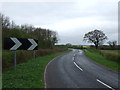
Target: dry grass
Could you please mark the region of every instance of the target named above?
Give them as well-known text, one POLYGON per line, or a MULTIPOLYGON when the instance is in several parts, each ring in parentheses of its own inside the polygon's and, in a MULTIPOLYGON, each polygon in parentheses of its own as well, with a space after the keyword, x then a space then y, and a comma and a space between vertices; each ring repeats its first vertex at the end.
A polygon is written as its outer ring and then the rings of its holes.
POLYGON ((120 55, 120 50, 101 50, 101 52, 106 53, 108 53, 116 55, 120 55))
POLYGON ((120 61, 120 50, 100 50, 100 54, 106 58, 106 59, 114 61, 120 62, 119 59, 120 61))

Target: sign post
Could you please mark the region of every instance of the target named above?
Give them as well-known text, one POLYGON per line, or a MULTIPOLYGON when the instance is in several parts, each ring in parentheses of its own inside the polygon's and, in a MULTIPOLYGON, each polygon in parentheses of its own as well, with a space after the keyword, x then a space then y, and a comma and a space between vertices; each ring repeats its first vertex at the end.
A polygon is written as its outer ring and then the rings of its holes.
POLYGON ((35 49, 33 55, 34 53, 34 59, 37 57, 35 55, 36 53, 35 49))
POLYGON ((14 69, 16 72, 16 50, 14 50, 14 69))
MULTIPOLYGON (((14 38, 10 37, 12 38, 5 38, 4 41, 4 49, 7 50, 13 50, 14 52, 14 69, 16 72, 16 50, 36 50, 38 49, 38 40, 32 39, 26 39, 18 38, 14 38)), ((35 57, 35 51, 34 52, 34 59, 35 57)))

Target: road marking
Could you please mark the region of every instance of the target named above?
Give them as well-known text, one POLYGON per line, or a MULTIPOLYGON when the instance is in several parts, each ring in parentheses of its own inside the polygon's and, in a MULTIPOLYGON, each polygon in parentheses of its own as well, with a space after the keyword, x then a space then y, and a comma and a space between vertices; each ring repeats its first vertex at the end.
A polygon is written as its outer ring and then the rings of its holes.
POLYGON ((60 57, 66 54, 65 52, 65 54, 58 56, 54 58, 46 65, 44 73, 44 79, 45 83, 44 81, 45 85, 45 88, 47 88, 46 77, 46 71, 50 63, 51 63, 56 59, 59 57, 60 57))
POLYGON ((72 61, 74 61, 74 57, 73 56, 72 61))
POLYGON ((74 56, 75 58, 75 53, 74 56))
POLYGON ((83 51, 81 50, 80 49, 78 53, 81 55, 82 55, 83 51))
POLYGON ((81 69, 74 61, 75 66, 82 71, 84 70, 82 69, 81 69))
POLYGON ((98 79, 96 79, 98 82, 109 88, 113 90, 116 90, 114 89, 110 86, 106 84, 98 79))
POLYGON ((46 77, 46 71, 49 64, 53 62, 56 58, 60 57, 62 55, 58 56, 54 58, 46 65, 44 75, 45 84, 45 88, 47 88, 46 77))

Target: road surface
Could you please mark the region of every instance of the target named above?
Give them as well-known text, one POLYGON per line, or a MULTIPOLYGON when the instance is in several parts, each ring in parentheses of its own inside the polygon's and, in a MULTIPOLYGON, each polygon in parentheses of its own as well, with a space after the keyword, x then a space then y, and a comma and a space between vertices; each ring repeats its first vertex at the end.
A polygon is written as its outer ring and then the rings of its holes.
POLYGON ((82 50, 76 50, 74 49, 73 51, 68 53, 61 56, 59 56, 53 60, 46 66, 45 75, 45 84, 46 88, 103 88, 115 90, 118 89, 118 73, 100 65, 94 62, 85 56, 82 50))

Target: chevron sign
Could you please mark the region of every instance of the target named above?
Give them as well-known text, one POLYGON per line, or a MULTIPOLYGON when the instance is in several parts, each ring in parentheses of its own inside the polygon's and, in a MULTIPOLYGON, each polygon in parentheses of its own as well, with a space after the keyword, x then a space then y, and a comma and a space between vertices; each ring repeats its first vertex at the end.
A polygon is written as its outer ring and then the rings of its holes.
POLYGON ((4 49, 9 50, 37 50, 38 48, 38 40, 33 39, 29 39, 15 38, 5 38, 4 41, 4 49))

